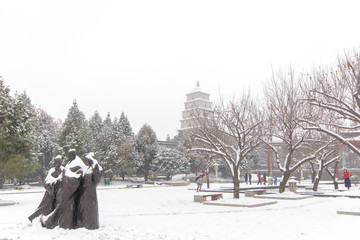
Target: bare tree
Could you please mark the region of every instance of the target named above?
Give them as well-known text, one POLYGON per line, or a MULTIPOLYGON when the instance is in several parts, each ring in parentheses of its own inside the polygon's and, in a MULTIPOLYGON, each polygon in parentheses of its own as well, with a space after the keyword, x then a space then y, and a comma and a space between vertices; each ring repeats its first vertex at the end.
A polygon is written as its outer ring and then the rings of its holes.
MULTIPOLYGON (((313 161, 310 163, 318 166, 318 170, 316 176, 314 180, 313 189, 313 191, 317 191, 320 180, 324 170, 327 171, 329 171, 328 166, 332 163, 333 163, 339 159, 339 155, 335 156, 334 155, 335 150, 327 151, 326 150, 319 154, 318 157, 313 161)), ((338 184, 337 183, 335 179, 334 182, 335 189, 337 189, 338 184)))
POLYGON ((336 167, 334 171, 335 172, 331 172, 331 170, 330 170, 328 165, 327 164, 324 168, 325 170, 330 176, 332 178, 335 190, 339 189, 338 188, 338 183, 336 177, 336 167))
POLYGON ((204 152, 217 156, 229 167, 233 179, 234 189, 234 198, 239 198, 240 180, 240 167, 241 163, 251 151, 258 147, 261 143, 262 122, 258 108, 254 101, 251 99, 250 94, 244 94, 238 101, 233 100, 225 104, 223 100, 215 107, 213 111, 209 112, 200 111, 195 119, 197 119, 197 123, 193 133, 194 146, 190 150, 204 152))
POLYGON ((322 121, 307 121, 308 126, 307 129, 312 130, 316 130, 327 134, 335 138, 359 156, 360 156, 360 151, 354 144, 354 137, 358 136, 360 132, 360 58, 359 51, 355 50, 350 54, 345 54, 345 57, 341 58, 339 57, 337 66, 330 68, 322 68, 315 71, 312 75, 308 77, 308 84, 313 86, 308 101, 311 105, 317 108, 330 113, 334 117, 325 119, 322 121))
POLYGON ((306 118, 311 115, 311 110, 303 99, 303 92, 300 83, 302 79, 302 75, 296 80, 294 72, 290 67, 289 72, 274 74, 269 84, 264 91, 267 108, 267 127, 268 133, 267 144, 274 152, 277 164, 282 174, 279 191, 281 193, 285 191, 286 184, 291 175, 296 170, 305 163, 316 158, 316 156, 328 146, 328 143, 319 141, 319 139, 313 137, 310 130, 304 129, 300 124, 300 119, 306 118), (283 152, 280 154, 280 149, 283 152))

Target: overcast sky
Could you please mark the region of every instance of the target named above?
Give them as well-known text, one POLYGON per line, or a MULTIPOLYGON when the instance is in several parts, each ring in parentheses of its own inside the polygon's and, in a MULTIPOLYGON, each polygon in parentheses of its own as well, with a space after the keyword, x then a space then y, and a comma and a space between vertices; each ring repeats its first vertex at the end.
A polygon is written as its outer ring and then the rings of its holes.
POLYGON ((241 1, 182 0, 146 1, 63 1, 9 1, 0 1, 0 74, 13 93, 26 91, 33 103, 39 105, 53 117, 64 119, 75 98, 88 119, 97 109, 104 119, 109 111, 112 117, 119 116, 123 111, 127 116, 136 134, 145 122, 152 127, 160 140, 164 140, 167 134, 174 137, 180 127, 181 112, 184 108, 187 93, 192 92, 198 80, 203 90, 211 94, 212 101, 218 99, 219 93, 228 97, 236 96, 249 87, 254 92, 262 89, 262 84, 271 77, 271 69, 285 69, 291 64, 297 72, 310 69, 315 65, 332 64, 344 51, 359 47, 360 38, 359 23, 359 1, 306 1, 277 0, 241 1))

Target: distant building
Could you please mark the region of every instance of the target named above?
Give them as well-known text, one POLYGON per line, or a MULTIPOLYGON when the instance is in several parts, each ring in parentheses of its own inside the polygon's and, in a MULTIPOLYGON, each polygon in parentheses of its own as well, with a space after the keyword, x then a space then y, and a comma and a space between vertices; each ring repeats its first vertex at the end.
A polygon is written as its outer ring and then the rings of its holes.
POLYGON ((207 93, 203 91, 200 87, 199 81, 198 81, 195 89, 191 92, 187 94, 186 93, 185 109, 182 113, 182 119, 180 120, 181 124, 181 129, 179 130, 184 130, 191 129, 195 127, 196 127, 196 118, 198 118, 199 112, 202 111, 202 112, 211 111, 212 107, 212 103, 210 100, 210 94, 207 93))
POLYGON ((178 147, 179 143, 178 141, 173 141, 168 140, 164 141, 158 141, 158 145, 162 148, 168 149, 168 148, 172 149, 176 149, 178 147))
MULTIPOLYGON (((210 95, 202 90, 198 81, 195 89, 186 95, 187 96, 185 104, 185 109, 186 110, 182 111, 181 127, 180 131, 194 128, 195 126, 197 115, 200 111, 210 111, 212 108, 212 103, 209 99, 210 95)), ((167 139, 166 141, 158 141, 159 146, 162 148, 177 148, 180 143, 176 140, 171 140, 167 139)))

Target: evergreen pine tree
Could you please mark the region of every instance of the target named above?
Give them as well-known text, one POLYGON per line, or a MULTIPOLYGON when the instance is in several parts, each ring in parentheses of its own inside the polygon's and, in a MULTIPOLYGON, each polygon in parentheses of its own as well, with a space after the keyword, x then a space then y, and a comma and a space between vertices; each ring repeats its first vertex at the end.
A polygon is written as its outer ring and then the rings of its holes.
POLYGON ((157 155, 156 156, 151 165, 151 169, 156 175, 163 174, 167 177, 167 180, 170 180, 174 175, 179 174, 189 173, 190 171, 190 163, 188 159, 180 151, 173 149, 164 149, 157 155))
POLYGON ((138 159, 138 155, 136 151, 136 145, 135 136, 129 121, 125 114, 122 111, 118 124, 118 129, 121 131, 122 141, 118 147, 119 167, 119 171, 122 176, 122 177, 124 181, 125 175, 129 175, 135 172, 136 170, 136 160, 138 159))
POLYGON ((89 133, 90 137, 89 142, 91 142, 90 144, 90 148, 92 152, 99 153, 101 148, 100 149, 101 136, 103 125, 103 121, 101 117, 98 112, 99 111, 95 111, 93 116, 92 116, 88 122, 90 134, 89 133))
POLYGON ((85 114, 79 110, 76 100, 74 99, 73 104, 69 110, 67 117, 64 122, 62 132, 60 138, 60 145, 66 154, 69 149, 75 149, 78 155, 83 158, 87 152, 89 152, 87 140, 88 136, 88 129, 86 125, 85 114))
POLYGON ((4 85, 4 81, 0 75, 0 189, 5 181, 6 169, 5 170, 6 163, 13 153, 14 151, 11 140, 11 134, 9 130, 12 122, 10 116, 14 102, 10 95, 10 89, 4 85))
POLYGON ((122 113, 119 120, 120 127, 123 133, 126 137, 134 138, 134 133, 131 126, 129 121, 127 117, 124 113, 123 111, 122 113))
POLYGON ((114 140, 113 135, 114 137, 113 130, 113 123, 111 119, 110 113, 108 113, 108 114, 105 120, 104 120, 102 129, 99 140, 100 151, 99 156, 100 163, 103 168, 105 178, 106 177, 112 178, 114 174, 114 170, 113 169, 112 170, 114 157, 116 150, 113 143, 114 140))
POLYGON ((50 163, 54 156, 59 155, 57 154, 62 154, 62 150, 60 146, 58 141, 61 131, 61 124, 54 121, 53 117, 52 117, 42 109, 38 108, 36 110, 36 121, 34 133, 35 137, 35 153, 38 160, 41 166, 40 174, 43 180, 44 180, 50 167, 50 163))
POLYGON ((10 138, 10 143, 11 147, 7 149, 10 150, 5 166, 5 170, 8 178, 17 178, 22 183, 33 173, 38 170, 40 166, 37 160, 35 152, 35 144, 34 128, 36 119, 35 116, 35 110, 29 97, 25 93, 18 94, 16 92, 11 110, 11 114, 9 114, 10 125, 8 127, 10 138))
POLYGON ((140 130, 136 137, 136 148, 139 155, 139 164, 138 173, 143 175, 146 182, 148 179, 148 175, 149 177, 151 163, 155 157, 158 151, 158 147, 156 134, 150 126, 146 124, 144 124, 140 130))

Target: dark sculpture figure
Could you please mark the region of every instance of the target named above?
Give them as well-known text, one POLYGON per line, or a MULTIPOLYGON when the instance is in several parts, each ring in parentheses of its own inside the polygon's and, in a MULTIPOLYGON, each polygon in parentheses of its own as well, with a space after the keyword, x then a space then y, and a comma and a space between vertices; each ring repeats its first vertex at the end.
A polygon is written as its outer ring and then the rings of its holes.
POLYGON ((45 188, 45 193, 41 202, 38 207, 33 214, 28 217, 28 219, 32 222, 35 218, 40 216, 41 215, 47 215, 51 213, 55 208, 56 204, 56 196, 61 184, 63 167, 61 166, 62 162, 62 157, 58 154, 53 160, 55 167, 51 168, 48 173, 47 177, 46 177, 44 186, 45 188))
POLYGON ((78 222, 78 206, 80 199, 82 184, 82 177, 84 171, 87 167, 80 158, 76 155, 76 151, 72 148, 68 153, 69 162, 67 164, 63 172, 63 177, 61 182, 61 186, 57 194, 57 201, 56 206, 53 212, 46 216, 43 216, 41 220, 43 226, 51 229, 57 226, 67 229, 74 229, 78 227, 77 220, 78 222))
POLYGON ((88 165, 87 169, 84 171, 83 178, 83 182, 81 194, 80 198, 78 218, 78 227, 84 227, 87 229, 95 229, 99 228, 99 223, 98 204, 96 191, 96 187, 100 181, 102 173, 102 169, 98 162, 93 158, 94 154, 90 152, 85 158, 88 165))
POLYGON ((53 211, 43 215, 41 219, 41 222, 44 227, 51 229, 58 226, 61 228, 70 229, 80 228, 83 227, 87 229, 95 229, 99 228, 99 223, 98 204, 96 191, 96 187, 100 181, 102 173, 102 168, 94 158, 93 152, 86 155, 87 165, 77 156, 75 150, 71 149, 68 153, 69 163, 63 168, 61 185, 56 195, 56 204, 53 211))

